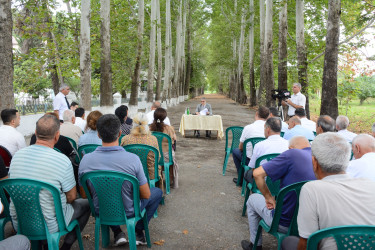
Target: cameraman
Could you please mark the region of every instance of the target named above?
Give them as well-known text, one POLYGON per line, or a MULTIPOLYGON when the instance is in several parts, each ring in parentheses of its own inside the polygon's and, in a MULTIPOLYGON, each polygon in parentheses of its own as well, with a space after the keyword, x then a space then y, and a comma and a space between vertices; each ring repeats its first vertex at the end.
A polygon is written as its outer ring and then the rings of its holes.
POLYGON ((293 117, 295 115, 295 111, 297 108, 301 108, 305 109, 306 99, 306 97, 300 92, 301 88, 301 84, 299 83, 294 83, 293 86, 292 90, 294 94, 290 97, 292 98, 285 100, 287 101, 282 101, 282 105, 285 106, 289 106, 288 111, 288 115, 289 117, 293 117))

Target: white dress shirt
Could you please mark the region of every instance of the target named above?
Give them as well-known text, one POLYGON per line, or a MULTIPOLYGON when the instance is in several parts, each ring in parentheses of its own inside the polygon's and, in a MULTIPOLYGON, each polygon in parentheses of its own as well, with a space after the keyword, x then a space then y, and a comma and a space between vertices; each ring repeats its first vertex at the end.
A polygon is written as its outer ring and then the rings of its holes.
MULTIPOLYGON (((293 94, 290 99, 291 100, 293 104, 300 106, 304 106, 303 107, 305 110, 306 98, 301 92, 296 93, 298 94, 293 94)), ((289 108, 288 109, 288 115, 290 116, 294 116, 295 114, 295 108, 288 104, 289 108)))
MULTIPOLYGON (((244 128, 239 141, 243 143, 246 139, 257 137, 265 137, 264 132, 264 128, 265 120, 257 120, 253 123, 248 125, 244 128)), ((246 149, 246 156, 249 158, 251 158, 252 154, 252 144, 250 143, 248 143, 246 149)))
POLYGON ((357 159, 350 161, 346 171, 350 176, 357 178, 366 178, 375 181, 375 168, 374 164, 375 160, 375 153, 373 152, 372 152, 364 154, 360 159, 357 159))
POLYGON ((24 136, 18 131, 14 127, 7 125, 2 125, 0 128, 0 145, 4 147, 10 152, 12 156, 19 150, 27 146, 26 145, 26 144, 24 136))
POLYGON ((66 98, 65 100, 65 95, 63 93, 59 92, 55 97, 53 101, 53 106, 54 110, 58 110, 59 112, 59 119, 62 120, 63 120, 63 115, 64 111, 69 109, 67 103, 66 98))
POLYGON ((300 118, 301 124, 301 126, 306 128, 314 132, 316 132, 316 124, 315 122, 310 120, 305 117, 304 118, 300 118))
POLYGON ((288 124, 283 121, 282 122, 281 132, 285 132, 284 133, 288 131, 288 124))
MULTIPOLYGON (((148 125, 152 124, 154 120, 154 114, 155 110, 153 110, 151 111, 146 114, 148 121, 148 125)), ((164 120, 164 124, 171 126, 170 121, 168 117, 167 116, 164 120)))
POLYGON ((86 125, 87 123, 88 122, 80 117, 76 117, 75 122, 74 126, 75 125, 79 127, 80 128, 81 128, 82 131, 85 131, 86 125))
POLYGON ((354 138, 355 137, 358 135, 354 133, 349 131, 346 129, 343 130, 339 130, 337 133, 341 135, 343 137, 349 142, 353 142, 352 141, 354 138))
POLYGON ((289 144, 288 140, 286 140, 278 135, 272 135, 267 138, 267 139, 256 144, 253 151, 253 154, 249 163, 249 167, 251 168, 255 168, 255 164, 257 159, 262 156, 267 154, 282 153, 287 150, 288 150, 289 144))

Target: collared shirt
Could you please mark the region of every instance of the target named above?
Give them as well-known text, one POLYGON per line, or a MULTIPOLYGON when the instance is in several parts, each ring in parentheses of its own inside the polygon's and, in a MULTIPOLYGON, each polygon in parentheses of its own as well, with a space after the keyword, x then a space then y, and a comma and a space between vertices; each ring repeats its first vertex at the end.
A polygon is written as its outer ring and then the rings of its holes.
POLYGON ((309 140, 313 140, 315 137, 312 131, 308 129, 303 127, 300 125, 294 125, 296 126, 286 132, 284 135, 284 139, 289 140, 293 137, 296 136, 303 136, 307 138, 309 140))
POLYGON ((206 103, 205 105, 199 104, 197 105, 196 110, 195 112, 199 112, 205 109, 206 107, 207 111, 208 109, 209 115, 213 115, 212 113, 212 109, 210 104, 206 103))
POLYGON ((78 147, 89 144, 95 144, 102 145, 102 140, 100 139, 96 130, 91 130, 90 128, 87 132, 80 137, 78 143, 78 147))
POLYGON ((53 101, 53 104, 54 110, 58 110, 59 112, 59 116, 60 120, 63 120, 63 115, 64 111, 69 109, 68 105, 67 104, 67 100, 66 102, 65 95, 61 92, 59 92, 55 97, 53 101))
POLYGON ((18 131, 14 127, 7 125, 2 125, 0 128, 0 145, 4 147, 10 152, 12 156, 19 150, 27 146, 26 145, 26 144, 24 136, 18 131))
POLYGON ((83 119, 80 117, 76 117, 75 124, 73 125, 79 126, 77 127, 81 128, 82 131, 85 131, 86 127, 87 121, 83 119))
POLYGON ((288 131, 288 124, 283 121, 282 120, 282 125, 281 132, 282 132, 286 133, 284 132, 288 131))
POLYGON ((255 145, 251 159, 249 163, 249 167, 251 168, 255 168, 255 164, 257 159, 262 156, 267 154, 280 153, 284 152, 284 151, 288 150, 289 142, 283 138, 278 135, 271 135, 265 140, 260 142, 255 145))
MULTIPOLYGON (((239 141, 243 143, 246 139, 257 137, 265 137, 264 132, 264 128, 265 120, 257 120, 253 123, 248 125, 244 128, 239 141)), ((251 158, 252 154, 252 144, 250 143, 248 143, 246 149, 246 156, 249 158, 251 158)))
POLYGON ((372 152, 364 154, 360 159, 357 159, 350 161, 346 171, 350 176, 357 178, 367 178, 372 180, 375 181, 375 169, 374 165, 375 161, 375 153, 373 152, 372 152))
MULTIPOLYGON (((154 114, 155 110, 153 110, 151 111, 146 114, 148 121, 148 125, 152 124, 154 120, 154 114)), ((166 117, 163 122, 165 122, 163 123, 170 126, 170 124, 171 126, 170 121, 168 117, 166 117)))
MULTIPOLYGON (((299 106, 303 106, 303 107, 305 110, 306 98, 301 92, 296 93, 298 94, 293 94, 290 99, 292 102, 294 104, 299 106)), ((294 116, 295 114, 295 108, 288 104, 289 108, 288 111, 288 115, 290 116, 294 116)))
POLYGON ((342 130, 339 130, 337 133, 343 137, 349 142, 353 142, 352 141, 354 138, 355 137, 358 135, 354 133, 349 131, 346 129, 342 130))
POLYGON ((82 134, 82 130, 77 126, 70 122, 64 122, 60 127, 60 134, 64 136, 68 137, 72 139, 78 144, 79 139, 82 134))
POLYGON ((306 128, 314 132, 316 132, 316 123, 314 121, 310 120, 305 117, 304 118, 300 118, 301 124, 301 126, 306 128))

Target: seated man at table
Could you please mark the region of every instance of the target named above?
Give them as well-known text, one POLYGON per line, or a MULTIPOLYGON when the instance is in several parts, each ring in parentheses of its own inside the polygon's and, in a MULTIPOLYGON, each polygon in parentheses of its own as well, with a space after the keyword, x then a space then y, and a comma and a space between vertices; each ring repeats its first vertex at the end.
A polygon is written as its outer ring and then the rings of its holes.
MULTIPOLYGON (((198 104, 196 110, 195 114, 198 115, 212 115, 212 112, 211 105, 207 103, 205 97, 202 97, 201 100, 201 104, 198 104)), ((211 131, 207 130, 206 131, 206 137, 211 137, 211 131)), ((199 130, 196 130, 194 134, 195 134, 196 137, 199 137, 200 135, 200 134, 199 130)))

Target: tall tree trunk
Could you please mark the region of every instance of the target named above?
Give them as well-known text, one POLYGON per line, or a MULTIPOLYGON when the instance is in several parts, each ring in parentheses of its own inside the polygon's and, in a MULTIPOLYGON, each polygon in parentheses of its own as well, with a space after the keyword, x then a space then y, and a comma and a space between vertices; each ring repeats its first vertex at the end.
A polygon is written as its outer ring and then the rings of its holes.
POLYGON ((265 69, 266 91, 266 104, 268 107, 272 105, 273 105, 274 101, 271 95, 272 94, 271 90, 274 89, 274 85, 273 64, 273 35, 272 28, 273 24, 272 20, 273 10, 273 1, 271 0, 267 0, 266 3, 266 11, 265 34, 265 61, 266 61, 265 65, 265 69))
POLYGON ((170 78, 171 70, 170 72, 171 66, 171 43, 170 38, 171 22, 170 1, 171 0, 166 0, 166 30, 165 37, 166 35, 165 44, 165 69, 164 80, 163 93, 162 100, 165 101, 170 98, 169 94, 170 78))
POLYGON ((144 0, 138 0, 138 23, 137 38, 138 42, 137 49, 137 54, 135 67, 133 77, 132 79, 131 94, 129 102, 129 105, 137 105, 138 103, 138 92, 140 79, 141 61, 142 54, 143 50, 143 41, 144 19, 144 0))
POLYGON ((81 106, 86 110, 91 110, 92 106, 91 105, 91 66, 90 43, 90 0, 81 0, 81 28, 80 51, 80 67, 81 93, 81 106))
POLYGON ((288 29, 287 22, 287 2, 288 1, 284 0, 281 7, 279 15, 279 54, 278 75, 278 88, 281 89, 286 89, 288 88, 287 83, 287 33, 288 29))
POLYGON ((326 38, 326 47, 324 61, 323 77, 322 88, 322 97, 320 115, 330 115, 334 120, 338 115, 337 88, 337 77, 338 55, 338 49, 340 30, 341 0, 329 0, 328 7, 327 35, 326 38))
POLYGON ((0 109, 2 110, 6 108, 12 108, 16 105, 14 103, 13 80, 13 64, 12 41, 12 34, 13 24, 11 6, 11 0, 0 0, 0 59, 0 109))
POLYGON ((246 23, 245 22, 246 14, 246 10, 243 6, 242 10, 241 19, 241 26, 240 37, 238 53, 238 73, 237 75, 238 81, 237 83, 238 85, 237 90, 238 88, 237 95, 237 101, 241 104, 245 104, 246 102, 246 94, 244 89, 243 80, 243 66, 244 50, 245 44, 244 46, 245 40, 245 27, 246 23))
POLYGON ((185 52, 186 32, 187 27, 186 23, 187 19, 188 1, 190 0, 184 0, 183 20, 182 23, 182 40, 180 48, 181 52, 180 65, 180 96, 184 96, 184 89, 186 76, 185 71, 186 71, 185 56, 185 52))
POLYGON ((260 20, 260 72, 260 83, 258 91, 258 103, 262 105, 264 105, 266 96, 265 92, 266 88, 265 69, 265 41, 265 4, 264 0, 259 0, 260 20))
POLYGON ((305 108, 307 117, 310 118, 309 107, 308 89, 307 68, 307 55, 305 42, 304 35, 304 0, 296 0, 296 32, 297 54, 297 58, 298 78, 299 82, 302 86, 302 91, 306 97, 306 104, 305 108))
POLYGON ((174 74, 174 78, 172 90, 172 97, 174 98, 178 97, 179 93, 180 73, 181 53, 182 32, 182 1, 181 0, 178 9, 178 13, 179 13, 176 25, 176 44, 175 53, 174 74))
POLYGON ((185 95, 189 95, 189 91, 191 78, 192 65, 190 64, 192 63, 191 58, 192 51, 191 36, 191 12, 191 8, 190 1, 188 1, 188 13, 187 32, 187 58, 186 69, 185 88, 184 93, 185 95))
POLYGON ((255 12, 254 5, 254 0, 250 0, 249 2, 250 8, 250 15, 249 36, 249 67, 250 95, 250 106, 252 107, 256 105, 256 93, 255 82, 254 61, 254 10, 255 12))
POLYGON ((156 0, 151 0, 151 21, 150 42, 150 49, 149 58, 148 73, 148 77, 147 98, 147 102, 153 102, 153 96, 154 90, 153 92, 154 80, 154 70, 155 62, 156 32, 156 7, 157 9, 156 3, 157 5, 156 0))
POLYGON ((156 89, 155 100, 161 100, 161 87, 162 73, 162 69, 163 65, 162 64, 163 60, 162 49, 161 28, 160 11, 160 0, 156 0, 157 16, 157 42, 158 62, 158 71, 157 78, 156 89))

